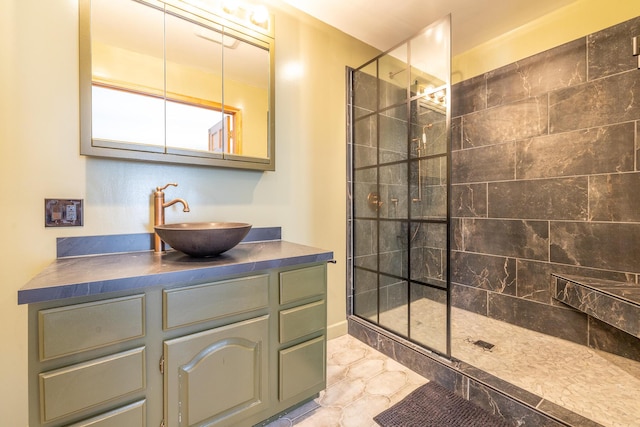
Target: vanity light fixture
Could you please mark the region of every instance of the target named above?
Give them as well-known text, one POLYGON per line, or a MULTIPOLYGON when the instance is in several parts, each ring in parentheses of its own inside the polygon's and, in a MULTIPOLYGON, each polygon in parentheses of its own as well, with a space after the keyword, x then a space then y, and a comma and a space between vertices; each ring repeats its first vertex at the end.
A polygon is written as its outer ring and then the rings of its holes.
POLYGON ((243 25, 265 31, 269 31, 270 22, 270 15, 268 10, 264 5, 246 2, 239 0, 180 0, 183 2, 212 13, 225 16, 234 21, 243 25))
POLYGON ((250 16, 250 21, 256 25, 261 27, 265 27, 268 23, 269 19, 269 13, 266 7, 261 5, 259 5, 254 7, 253 11, 250 16))
POLYGON ((637 36, 632 38, 632 52, 633 56, 636 56, 638 60, 638 69, 640 69, 640 36, 637 36))
POLYGON ((222 10, 226 13, 231 15, 235 15, 237 13, 238 9, 238 5, 237 1, 233 0, 223 0, 222 3, 222 10))
POLYGON ((429 85, 425 87, 419 87, 417 93, 419 95, 426 101, 437 105, 446 106, 446 85, 436 87, 429 85))

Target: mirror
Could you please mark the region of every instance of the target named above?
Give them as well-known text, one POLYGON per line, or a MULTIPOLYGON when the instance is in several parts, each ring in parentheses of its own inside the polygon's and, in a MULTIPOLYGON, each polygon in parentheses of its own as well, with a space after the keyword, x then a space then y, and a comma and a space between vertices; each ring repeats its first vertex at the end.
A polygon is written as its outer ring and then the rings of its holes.
POLYGON ((275 170, 274 59, 273 18, 257 5, 236 3, 234 7, 220 5, 218 11, 212 1, 200 9, 198 1, 163 0, 80 0, 80 84, 81 106, 81 154, 94 156, 260 170, 275 170), (260 11, 266 17, 258 21, 255 14, 260 11))

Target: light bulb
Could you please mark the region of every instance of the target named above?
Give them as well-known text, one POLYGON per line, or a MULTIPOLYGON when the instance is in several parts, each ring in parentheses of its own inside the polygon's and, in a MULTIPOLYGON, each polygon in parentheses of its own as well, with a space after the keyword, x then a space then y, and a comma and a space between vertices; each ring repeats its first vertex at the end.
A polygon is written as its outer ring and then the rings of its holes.
POLYGON ((224 0, 222 3, 222 8, 225 13, 233 15, 236 14, 236 13, 238 9, 238 5, 236 1, 234 0, 224 0))
POLYGON ((264 26, 268 22, 269 18, 269 13, 265 6, 260 5, 256 6, 251 15, 251 21, 256 25, 260 26, 264 26))

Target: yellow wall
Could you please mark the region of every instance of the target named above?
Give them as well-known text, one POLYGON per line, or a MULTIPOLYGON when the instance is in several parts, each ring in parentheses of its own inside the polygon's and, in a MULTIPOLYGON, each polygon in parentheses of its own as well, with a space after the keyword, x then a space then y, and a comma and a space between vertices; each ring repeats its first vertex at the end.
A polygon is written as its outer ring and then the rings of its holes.
MULTIPOLYGON (((622 22, 640 15, 640 0, 578 0, 570 4, 538 19, 530 22, 514 30, 452 58, 452 83, 456 83, 522 59, 622 22)), ((631 40, 628 50, 631 54, 631 40)), ((629 34, 630 39, 637 34, 629 34)))
POLYGON ((338 265, 329 265, 329 321, 332 337, 346 332, 345 311, 346 243, 345 132, 345 65, 358 66, 378 53, 361 43, 309 18, 291 15, 287 6, 276 12, 277 67, 277 171, 267 173, 93 159, 79 156, 78 52, 77 0, 0 0, 0 170, 0 193, 4 202, 0 211, 0 425, 27 426, 27 308, 17 305, 17 290, 55 258, 55 237, 151 232, 151 193, 155 186, 175 181, 180 187, 168 189, 167 197, 183 197, 190 203, 191 212, 186 214, 177 209, 168 209, 166 221, 225 220, 247 221, 257 226, 282 226, 284 239, 335 251, 338 265), (44 228, 44 201, 46 197, 83 198, 85 205, 85 226, 76 228, 44 228))

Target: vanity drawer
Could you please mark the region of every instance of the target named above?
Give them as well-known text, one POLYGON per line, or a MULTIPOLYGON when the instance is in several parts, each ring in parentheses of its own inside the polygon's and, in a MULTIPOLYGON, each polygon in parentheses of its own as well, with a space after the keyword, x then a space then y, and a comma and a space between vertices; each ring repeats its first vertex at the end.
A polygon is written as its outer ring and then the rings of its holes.
POLYGON ((317 266, 282 272, 280 274, 280 304, 285 304, 311 297, 324 295, 326 291, 326 265, 322 264, 317 266))
POLYGON ((88 350, 103 347, 124 341, 145 336, 145 299, 144 294, 126 297, 43 310, 38 312, 39 332, 39 352, 40 360, 47 360, 88 350))
POLYGON ((326 376, 325 371, 326 343, 325 338, 326 337, 322 336, 280 351, 279 355, 279 400, 283 401, 293 397, 303 392, 314 393, 324 389, 326 376))
POLYGON ((68 427, 146 427, 146 400, 142 400, 131 404, 83 421, 67 426, 68 427))
POLYGON ((279 337, 280 343, 284 343, 324 329, 326 326, 326 304, 324 299, 320 301, 293 308, 286 310, 282 310, 279 314, 279 337))
POLYGON ((163 291, 163 329, 170 329, 248 312, 268 307, 268 292, 269 276, 265 275, 246 277, 194 286, 163 291))
POLYGON ((51 371, 39 374, 40 400, 40 407, 41 421, 45 423, 135 392, 145 390, 145 350, 143 346, 135 349, 51 371))

